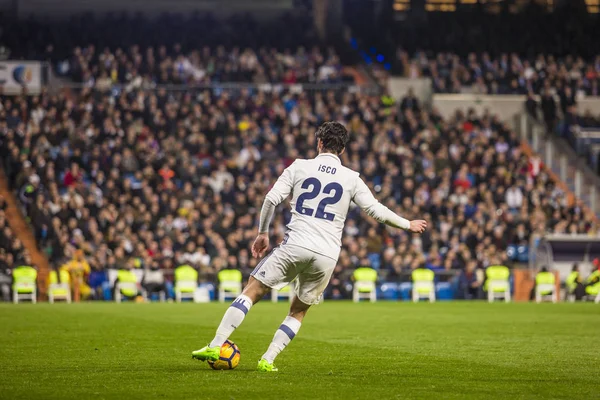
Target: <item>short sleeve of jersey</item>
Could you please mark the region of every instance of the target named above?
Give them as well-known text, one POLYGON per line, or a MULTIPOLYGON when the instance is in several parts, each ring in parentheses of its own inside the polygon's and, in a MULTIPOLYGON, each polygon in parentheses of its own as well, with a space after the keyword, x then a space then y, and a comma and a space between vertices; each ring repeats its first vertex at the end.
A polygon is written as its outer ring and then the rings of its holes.
POLYGON ((290 166, 285 169, 274 185, 266 196, 266 199, 272 202, 273 204, 278 205, 284 201, 290 194, 294 186, 294 174, 297 163, 295 160, 290 166))

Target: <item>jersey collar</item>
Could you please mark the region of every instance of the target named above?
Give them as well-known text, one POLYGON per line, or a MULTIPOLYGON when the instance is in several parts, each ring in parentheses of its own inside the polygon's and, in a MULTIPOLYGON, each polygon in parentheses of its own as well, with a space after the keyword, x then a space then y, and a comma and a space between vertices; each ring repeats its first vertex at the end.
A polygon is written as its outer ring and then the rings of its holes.
POLYGON ((322 153, 318 155, 317 158, 320 157, 330 157, 334 159, 339 163, 341 164, 339 157, 331 153, 322 153))

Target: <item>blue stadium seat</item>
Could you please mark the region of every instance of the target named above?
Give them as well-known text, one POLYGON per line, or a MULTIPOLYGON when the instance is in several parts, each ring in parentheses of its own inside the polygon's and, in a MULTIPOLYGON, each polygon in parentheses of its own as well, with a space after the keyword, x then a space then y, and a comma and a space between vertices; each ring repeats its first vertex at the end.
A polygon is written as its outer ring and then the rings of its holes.
POLYGON ((454 297, 454 293, 451 282, 439 282, 435 284, 436 292, 436 300, 452 300, 454 297))
POLYGON ((366 256, 369 260, 372 268, 377 270, 380 269, 381 263, 381 258, 379 253, 370 253, 366 256))
POLYGON ((399 288, 397 283, 391 282, 384 282, 378 289, 377 299, 392 300, 398 300, 400 296, 399 288))
POLYGON ((529 246, 525 246, 521 245, 523 246, 518 246, 517 251, 518 256, 517 259, 519 262, 526 263, 529 261, 529 246))
POLYGON ((508 246, 506 252, 508 259, 512 261, 516 261, 517 257, 517 246, 512 244, 508 246))
POLYGON ((398 285, 399 295, 400 293, 400 299, 404 301, 410 301, 411 299, 412 282, 403 282, 398 285))

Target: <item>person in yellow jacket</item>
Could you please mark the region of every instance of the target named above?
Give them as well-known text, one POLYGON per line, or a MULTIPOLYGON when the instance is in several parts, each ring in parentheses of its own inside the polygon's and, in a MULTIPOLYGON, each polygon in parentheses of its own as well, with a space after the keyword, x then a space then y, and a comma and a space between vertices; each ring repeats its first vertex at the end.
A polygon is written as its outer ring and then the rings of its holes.
POLYGON ((79 249, 74 252, 74 256, 70 261, 63 265, 62 269, 63 269, 69 272, 71 276, 71 280, 72 288, 75 294, 75 299, 79 296, 84 299, 86 299, 90 296, 92 291, 90 287, 87 283, 87 278, 91 271, 90 266, 84 256, 83 250, 79 249))
POLYGON ((596 296, 600 291, 600 258, 595 258, 593 264, 596 268, 588 277, 585 283, 585 291, 587 295, 592 296, 596 296))
POLYGON ((576 262, 572 267, 572 269, 570 273, 567 277, 565 281, 566 290, 568 295, 574 296, 576 301, 580 301, 585 295, 585 287, 582 276, 579 270, 579 266, 576 262))

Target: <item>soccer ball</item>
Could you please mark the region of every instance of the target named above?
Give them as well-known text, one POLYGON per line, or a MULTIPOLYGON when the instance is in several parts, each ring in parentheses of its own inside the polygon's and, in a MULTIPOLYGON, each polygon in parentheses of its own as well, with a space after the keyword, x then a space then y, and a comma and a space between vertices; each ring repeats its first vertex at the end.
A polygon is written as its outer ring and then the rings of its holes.
POLYGON ((215 361, 208 361, 209 366, 216 370, 225 370, 232 369, 236 368, 239 363, 241 354, 239 349, 237 345, 230 340, 226 340, 221 347, 219 360, 215 361))

